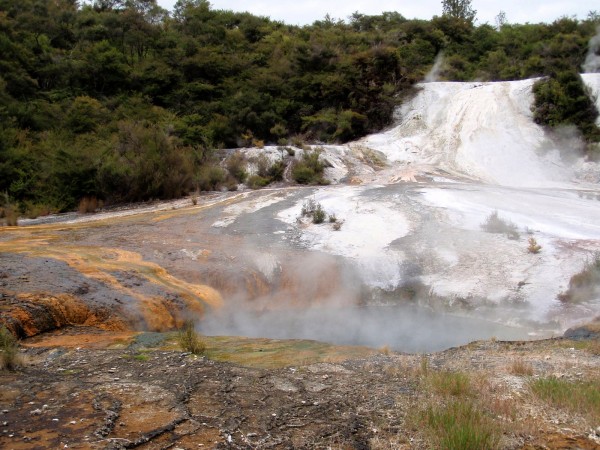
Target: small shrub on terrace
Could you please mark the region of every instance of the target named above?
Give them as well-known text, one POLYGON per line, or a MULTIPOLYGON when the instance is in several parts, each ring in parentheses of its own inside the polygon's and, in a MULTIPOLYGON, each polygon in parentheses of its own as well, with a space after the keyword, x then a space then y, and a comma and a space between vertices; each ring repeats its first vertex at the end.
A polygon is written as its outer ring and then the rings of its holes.
POLYGON ((327 215, 325 211, 322 206, 318 203, 317 202, 316 208, 313 213, 312 216, 312 222, 315 224, 320 224, 324 222, 327 215))
POLYGON ((509 239, 519 239, 519 233, 516 225, 511 222, 501 218, 498 214, 498 211, 494 211, 487 218, 485 222, 481 224, 481 228, 485 231, 491 233, 505 234, 509 239))
POLYGON ((528 240, 528 252, 534 254, 536 254, 540 252, 542 248, 537 242, 535 238, 531 237, 528 240))
POLYGON ((331 223, 335 223, 337 222, 337 218, 335 214, 330 214, 329 217, 329 222, 331 223))
POLYGON ((301 216, 303 217, 307 217, 312 215, 316 209, 317 203, 314 199, 307 199, 303 204, 301 212, 301 216))
POLYGON ((241 153, 237 152, 228 158, 226 163, 226 167, 232 177, 236 179, 238 182, 242 183, 247 179, 246 162, 245 157, 241 153))
POLYGON ((307 151, 304 153, 301 161, 297 161, 292 169, 292 176, 297 183, 302 184, 328 184, 327 180, 323 177, 326 165, 319 160, 320 151, 316 150, 314 151, 307 151))
POLYGON ((344 221, 335 221, 337 222, 333 223, 333 227, 332 227, 334 231, 338 231, 341 230, 343 222, 344 221))
POLYGON ((13 370, 19 366, 18 341, 10 331, 4 326, 0 326, 0 370, 13 370))
POLYGON ((206 345, 199 334, 196 332, 193 321, 186 321, 181 329, 179 330, 177 338, 179 344, 182 349, 191 353, 195 355, 203 354, 206 349, 206 345))
POLYGON ((259 189, 266 186, 270 183, 270 180, 259 175, 251 175, 247 180, 246 184, 252 189, 259 189))

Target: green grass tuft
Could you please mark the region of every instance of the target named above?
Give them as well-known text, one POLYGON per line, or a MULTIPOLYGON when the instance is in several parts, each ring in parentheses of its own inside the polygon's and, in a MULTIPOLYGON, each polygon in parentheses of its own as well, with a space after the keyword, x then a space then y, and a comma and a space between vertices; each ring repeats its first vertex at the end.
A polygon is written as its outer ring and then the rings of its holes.
POLYGON ((497 448, 500 434, 498 428, 489 417, 477 409, 471 401, 454 401, 447 405, 441 406, 430 406, 426 411, 426 422, 433 433, 433 439, 437 442, 435 448, 450 450, 477 450, 497 448))
POLYGON ((596 423, 600 421, 600 378, 586 381, 581 381, 573 382, 552 377, 547 377, 530 381, 530 388, 534 395, 552 405, 556 407, 565 409, 588 417, 596 423))

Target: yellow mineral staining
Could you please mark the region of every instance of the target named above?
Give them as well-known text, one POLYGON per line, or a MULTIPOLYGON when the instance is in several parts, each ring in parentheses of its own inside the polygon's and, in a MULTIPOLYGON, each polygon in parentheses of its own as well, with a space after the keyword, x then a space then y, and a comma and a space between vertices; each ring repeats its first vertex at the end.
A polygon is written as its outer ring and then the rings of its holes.
POLYGON ((223 302, 220 293, 209 286, 190 283, 173 276, 158 264, 144 260, 140 253, 114 248, 87 246, 65 245, 54 241, 57 237, 51 234, 38 234, 8 241, 0 242, 0 252, 18 253, 33 257, 50 258, 64 262, 87 277, 100 282, 138 301, 137 309, 144 323, 143 328, 159 331, 173 328, 183 322, 185 313, 191 313, 199 318, 204 314, 205 307, 218 308, 223 302), (184 302, 184 309, 165 298, 146 294, 134 286, 127 285, 118 277, 123 274, 130 274, 144 279, 163 288, 165 292, 177 294, 184 302))

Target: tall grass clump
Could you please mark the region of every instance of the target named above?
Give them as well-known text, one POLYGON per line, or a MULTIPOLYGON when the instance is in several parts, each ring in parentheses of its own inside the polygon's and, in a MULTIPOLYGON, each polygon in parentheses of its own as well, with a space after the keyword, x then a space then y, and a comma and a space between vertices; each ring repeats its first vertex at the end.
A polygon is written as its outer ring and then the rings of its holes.
POLYGON ((436 442, 435 448, 450 450, 490 450, 498 447, 500 434, 498 428, 488 416, 477 409, 471 401, 455 400, 446 405, 430 406, 425 413, 426 423, 433 433, 433 438, 436 442))
POLYGON ((11 332, 4 326, 0 326, 0 370, 15 370, 20 364, 18 350, 19 346, 17 340, 11 332))
POLYGON ((192 321, 186 321, 183 326, 179 331, 177 336, 177 340, 181 348, 185 351, 187 351, 195 355, 203 354, 206 350, 206 343, 202 339, 199 333, 196 332, 194 324, 192 321))
POLYGON ((470 378, 466 374, 459 372, 452 372, 445 371, 441 372, 431 372, 427 377, 427 383, 430 389, 438 394, 447 396, 460 397, 470 395, 472 391, 470 378))
POLYGON ((552 377, 545 377, 531 381, 529 386, 534 395, 553 406, 571 411, 588 417, 595 423, 600 422, 600 377, 592 380, 573 382, 552 377))

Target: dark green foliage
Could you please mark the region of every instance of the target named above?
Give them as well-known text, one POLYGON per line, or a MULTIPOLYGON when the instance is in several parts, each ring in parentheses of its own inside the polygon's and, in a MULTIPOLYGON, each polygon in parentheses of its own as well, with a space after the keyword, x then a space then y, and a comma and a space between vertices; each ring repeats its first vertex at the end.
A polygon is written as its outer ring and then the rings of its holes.
POLYGON ((328 184, 327 180, 324 177, 325 164, 320 159, 320 151, 316 150, 311 151, 305 151, 301 160, 296 162, 292 170, 292 176, 295 181, 300 184, 328 184))
POLYGON ((548 78, 539 81, 534 85, 535 103, 534 118, 537 123, 554 127, 565 125, 572 125, 577 127, 588 142, 600 142, 600 129, 596 126, 595 121, 598 115, 598 111, 578 73, 573 70, 564 70, 550 75, 548 78))
MULTIPOLYGON (((215 149, 295 141, 348 141, 389 125, 398 99, 429 71, 437 54, 445 54, 441 77, 450 80, 505 80, 550 74, 552 83, 540 89, 539 123, 571 123, 578 126, 589 141, 597 140, 597 130, 592 125, 595 114, 581 93, 580 82, 560 74, 576 72, 586 56, 588 39, 596 33, 597 16, 583 21, 563 17, 551 24, 514 25, 506 22, 497 30, 488 25, 474 26, 471 1, 444 2, 444 14, 431 20, 409 20, 394 11, 370 17, 356 12, 347 22, 326 20, 304 27, 290 26, 246 13, 214 10, 206 0, 179 1, 171 15, 152 0, 77 2, 69 0, 0 0, 0 192, 7 192, 19 212, 32 215, 39 211, 75 209, 82 198, 95 198, 109 203, 175 197, 196 189, 235 188, 245 175, 238 170, 232 177, 215 165, 215 149)), ((304 158, 294 167, 293 176, 299 183, 323 183, 321 163, 304 158)), ((282 179, 284 163, 273 165, 258 176, 271 181, 282 179)))

